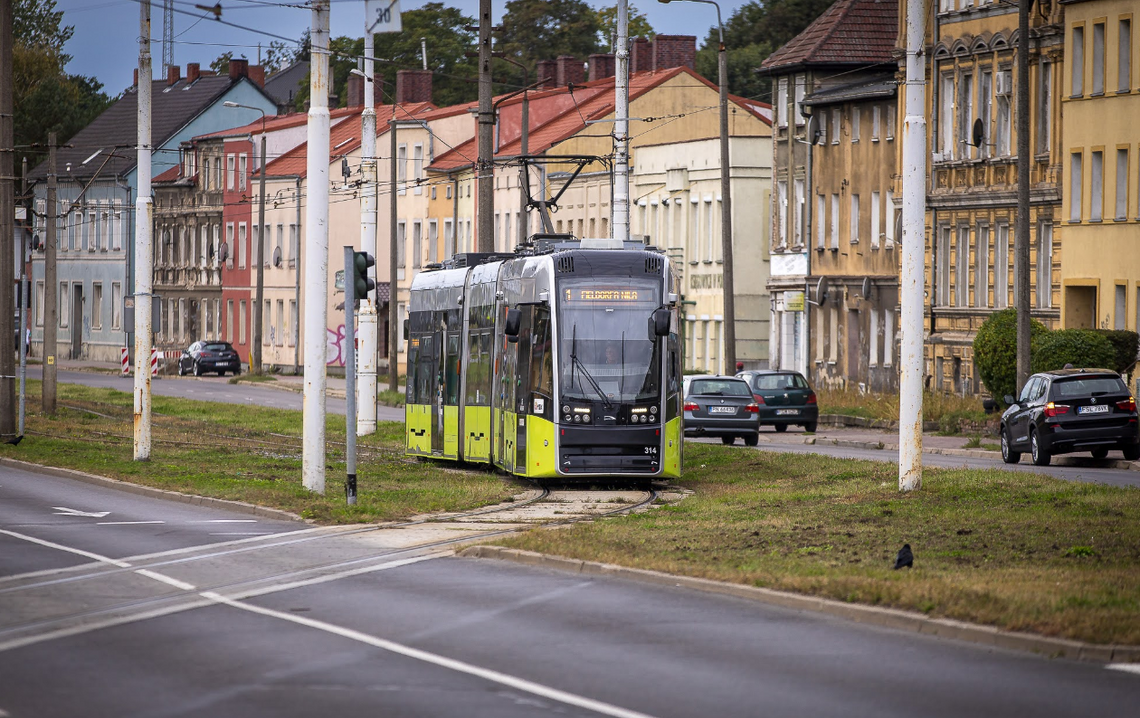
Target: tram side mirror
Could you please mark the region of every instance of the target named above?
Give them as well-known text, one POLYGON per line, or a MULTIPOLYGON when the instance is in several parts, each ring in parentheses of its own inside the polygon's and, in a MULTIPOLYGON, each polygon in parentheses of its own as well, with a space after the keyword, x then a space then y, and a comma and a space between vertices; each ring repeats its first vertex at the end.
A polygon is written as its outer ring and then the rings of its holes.
POLYGON ((504 333, 509 337, 512 342, 516 342, 520 330, 521 318, 521 311, 518 309, 508 309, 504 329, 504 333))
POLYGON ((652 330, 655 336, 660 337, 668 336, 670 331, 671 315, 669 309, 662 307, 655 310, 651 319, 652 330))
POLYGON ((410 325, 409 319, 403 319, 403 336, 408 338, 409 334, 409 323, 410 325))

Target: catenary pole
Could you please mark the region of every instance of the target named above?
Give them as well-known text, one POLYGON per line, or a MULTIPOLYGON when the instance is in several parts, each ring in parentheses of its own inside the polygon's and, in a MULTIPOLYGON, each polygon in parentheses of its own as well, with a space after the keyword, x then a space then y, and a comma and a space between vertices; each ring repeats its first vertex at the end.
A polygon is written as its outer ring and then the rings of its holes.
POLYGON ((488 253, 495 251, 493 232, 493 220, 494 204, 492 179, 494 162, 492 137, 495 120, 492 104, 491 68, 492 60, 491 33, 492 29, 491 0, 479 0, 479 44, 478 111, 477 140, 478 150, 476 166, 477 187, 477 241, 478 251, 488 253))
POLYGON ((398 259, 397 232, 398 227, 397 212, 398 207, 397 196, 397 131, 396 106, 394 103, 392 116, 389 122, 390 154, 389 201, 390 205, 389 240, 389 290, 388 365, 388 388, 392 393, 398 390, 398 314, 397 293, 398 271, 397 265, 398 259))
POLYGON ((346 505, 355 505, 357 496, 356 465, 357 404, 356 400, 355 363, 355 302, 355 247, 347 245, 343 247, 345 287, 344 310, 345 314, 346 388, 346 505))
MULTIPOLYGON (((362 161, 361 250, 374 258, 377 254, 377 209, 378 179, 376 149, 377 131, 375 104, 374 36, 365 22, 364 83, 364 109, 362 115, 362 161)), ((359 413, 356 430, 359 435, 373 434, 376 429, 378 326, 376 306, 370 293, 361 299, 359 317, 360 352, 359 359, 359 413)), ((353 367, 346 367, 346 372, 351 371, 353 367)))
POLYGON ((140 2, 139 70, 137 88, 138 107, 137 156, 137 179, 138 187, 135 208, 135 257, 136 261, 134 301, 135 358, 134 397, 134 461, 149 460, 151 453, 151 381, 150 358, 152 347, 152 289, 153 285, 152 210, 152 172, 151 119, 152 61, 150 49, 151 14, 150 1, 140 2))
MULTIPOLYGON (((26 208, 24 221, 20 229, 19 280, 19 293, 20 319, 18 328, 19 360, 19 403, 17 431, 19 436, 24 435, 26 412, 26 370, 28 343, 28 327, 30 307, 30 291, 26 269, 28 263, 27 236, 26 228, 32 215, 26 208)), ((21 179, 21 202, 28 203, 27 185, 27 157, 22 159, 21 179)))
POLYGON ((57 230, 58 184, 56 151, 58 134, 51 132, 48 136, 49 153, 47 178, 44 281, 45 285, 43 304, 43 338, 42 409, 45 414, 53 415, 57 407, 57 370, 56 357, 58 330, 57 256, 57 230))
POLYGON ((629 66, 628 11, 628 0, 617 0, 617 25, 615 83, 615 113, 614 136, 615 148, 613 197, 612 208, 612 225, 615 239, 624 242, 628 240, 630 231, 629 196, 628 136, 629 66))
POLYGON ((924 0, 907 0, 906 36, 905 101, 903 132, 903 220, 901 284, 900 288, 901 320, 899 464, 899 491, 911 491, 922 487, 922 400, 924 271, 926 167, 925 77, 925 51, 926 4, 924 0))
MULTIPOLYGON (((14 249, 15 197, 14 156, 13 13, 14 2, 3 0, 0 4, 0 277, 3 281, 0 297, 0 331, 5 345, 15 334, 14 318, 15 314, 13 284, 15 276, 14 249)), ((0 353, 0 436, 11 437, 16 435, 16 416, 15 353, 4 348, 0 353)), ((18 343, 23 344, 24 338, 20 335, 18 343)))
MULTIPOLYGON (((1015 245, 1015 264, 1016 346, 1016 383, 1018 395, 1030 376, 1030 334, 1031 330, 1030 269, 1030 169, 1029 72, 1029 0, 1019 0, 1019 39, 1017 49, 1017 171, 1018 175, 1017 196, 1017 215, 1015 245)), ((1048 287, 1052 278, 1038 277, 1038 284, 1045 282, 1048 287)))
POLYGON ((326 383, 326 337, 328 282, 329 143, 330 123, 328 104, 329 76, 329 0, 314 0, 312 14, 310 80, 310 109, 308 114, 307 145, 308 210, 306 215, 305 250, 304 352, 305 360, 303 392, 303 447, 302 475, 304 488, 321 495, 325 492, 326 383))

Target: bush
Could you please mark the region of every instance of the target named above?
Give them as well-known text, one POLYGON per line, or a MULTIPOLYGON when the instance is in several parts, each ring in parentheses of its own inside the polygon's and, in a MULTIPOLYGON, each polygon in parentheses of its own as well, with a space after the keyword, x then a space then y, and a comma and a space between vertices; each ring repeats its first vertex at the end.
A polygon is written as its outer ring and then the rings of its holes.
POLYGON ((1074 368, 1111 368, 1115 365, 1116 353, 1112 343, 1100 333, 1094 330, 1080 329, 1065 329, 1046 333, 1034 339, 1031 361, 1031 372, 1047 371, 1064 368, 1067 363, 1071 363, 1074 368))
MULTIPOLYGON (((974 364, 984 385, 991 395, 999 400, 1006 395, 1016 394, 1016 370, 1017 316, 1016 309, 1010 308, 992 314, 979 329, 974 340, 974 364)), ((1048 329, 1038 321, 1031 319, 1031 344, 1039 337, 1048 333, 1048 329)))
POLYGON ((1137 356, 1140 351, 1140 333, 1124 330, 1094 330, 1099 334, 1107 339, 1113 347, 1115 356, 1114 363, 1108 366, 1120 374, 1131 373, 1133 366, 1137 360, 1137 356))

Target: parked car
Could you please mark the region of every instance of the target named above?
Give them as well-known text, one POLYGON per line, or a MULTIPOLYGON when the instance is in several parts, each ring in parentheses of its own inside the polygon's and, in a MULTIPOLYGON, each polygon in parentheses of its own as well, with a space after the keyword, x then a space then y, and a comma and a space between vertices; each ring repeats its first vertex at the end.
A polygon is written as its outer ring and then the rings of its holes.
POLYGON ((684 406, 684 428, 686 436, 719 436, 725 445, 734 443, 736 437, 741 437, 748 446, 758 445, 759 423, 757 419, 758 407, 746 382, 738 378, 725 376, 693 376, 684 378, 685 393, 684 406))
POLYGON ((751 370, 739 372, 736 376, 748 382, 755 401, 759 406, 759 420, 761 425, 771 425, 779 432, 786 431, 789 425, 800 425, 808 432, 816 432, 818 417, 818 407, 816 395, 803 375, 795 371, 777 370, 751 370))
POLYGON ((1097 459, 1104 459, 1110 450, 1121 450, 1127 460, 1140 460, 1140 427, 1135 399, 1119 375, 1105 369, 1066 369, 1035 374, 1030 377, 1017 400, 1007 395, 1004 399, 1008 407, 1001 417, 1001 448, 1003 461, 1016 464, 1024 451, 1030 452, 1034 464, 1041 466, 1049 465, 1052 455, 1088 451, 1097 459))
POLYGON ((207 372, 215 372, 220 376, 224 376, 227 371, 231 371, 235 376, 241 373, 241 363, 240 358, 229 342, 217 341, 199 341, 191 344, 187 349, 183 350, 178 363, 178 375, 185 375, 191 372, 196 376, 201 376, 207 372))

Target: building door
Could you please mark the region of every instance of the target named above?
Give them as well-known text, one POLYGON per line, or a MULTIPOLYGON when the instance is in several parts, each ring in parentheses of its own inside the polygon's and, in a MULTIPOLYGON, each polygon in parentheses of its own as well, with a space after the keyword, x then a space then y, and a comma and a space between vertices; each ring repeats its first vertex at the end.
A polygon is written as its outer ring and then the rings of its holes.
POLYGON ((1097 312, 1097 286, 1071 286, 1065 288, 1065 313, 1064 328, 1070 329, 1079 328, 1095 328, 1097 312))
POLYGON ((861 354, 860 333, 859 329, 860 319, 860 312, 851 308, 847 313, 846 340, 846 353, 847 379, 858 382, 862 380, 859 370, 859 362, 861 354))

